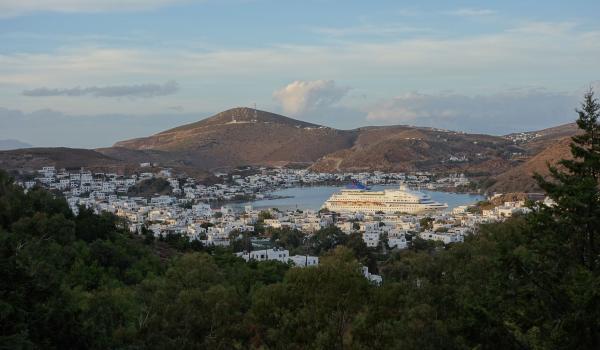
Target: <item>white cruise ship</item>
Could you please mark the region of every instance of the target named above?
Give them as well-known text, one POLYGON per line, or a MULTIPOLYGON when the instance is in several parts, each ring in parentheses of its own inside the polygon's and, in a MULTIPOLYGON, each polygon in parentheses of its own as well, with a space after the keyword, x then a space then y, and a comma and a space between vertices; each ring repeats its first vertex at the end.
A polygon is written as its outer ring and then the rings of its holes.
POLYGON ((387 214, 400 213, 416 214, 436 211, 446 209, 448 205, 433 201, 429 196, 420 192, 409 190, 406 186, 402 185, 396 190, 372 191, 359 184, 354 184, 336 193, 335 193, 325 202, 324 207, 331 211, 346 213, 351 212, 358 212, 369 213, 382 212, 387 214))

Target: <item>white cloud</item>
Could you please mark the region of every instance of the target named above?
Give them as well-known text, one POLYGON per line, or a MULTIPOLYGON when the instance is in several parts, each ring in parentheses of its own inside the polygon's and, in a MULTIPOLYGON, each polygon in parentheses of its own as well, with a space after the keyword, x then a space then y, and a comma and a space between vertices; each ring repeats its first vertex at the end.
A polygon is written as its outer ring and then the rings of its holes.
POLYGON ((316 80, 314 81, 295 81, 278 90, 273 93, 274 98, 280 102, 284 112, 294 115, 298 115, 309 112, 331 107, 347 94, 350 88, 337 86, 334 80, 316 80))
POLYGON ((405 124, 436 127, 458 130, 502 134, 517 131, 532 130, 573 121, 576 117, 573 111, 581 97, 577 92, 569 93, 553 92, 542 89, 513 89, 494 94, 469 96, 455 93, 443 93, 435 94, 413 93, 404 94, 391 99, 381 101, 369 108, 367 120, 384 124, 405 124))
POLYGON ((158 79, 175 79, 179 81, 201 78, 245 77, 254 79, 258 77, 280 78, 292 75, 325 75, 333 77, 350 77, 360 80, 391 78, 404 85, 409 78, 422 82, 432 80, 453 83, 451 80, 457 77, 479 81, 494 81, 494 86, 512 80, 514 85, 527 85, 548 78, 549 71, 557 81, 566 75, 578 80, 577 74, 586 74, 596 70, 600 47, 599 32, 575 30, 570 24, 558 23, 550 24, 526 23, 510 30, 485 35, 445 38, 410 38, 373 43, 359 42, 345 42, 327 46, 309 45, 285 45, 262 48, 232 49, 205 47, 199 50, 164 50, 85 47, 65 48, 49 53, 0 54, 0 83, 40 86, 54 84, 75 85, 85 81, 108 84, 115 80, 132 79, 131 76, 158 79), (545 30, 552 27, 561 29, 553 31, 545 30))
POLYGON ((488 16, 492 15, 496 13, 496 11, 489 9, 481 9, 467 8, 464 8, 453 11, 447 12, 448 14, 457 16, 472 17, 488 16))
POLYGON ((377 24, 366 24, 357 26, 343 27, 319 27, 313 28, 313 32, 336 38, 340 37, 361 36, 391 36, 404 34, 427 33, 433 32, 430 28, 410 26, 394 24, 384 24, 381 23, 377 24))
MULTIPOLYGON (((0 105, 28 111, 50 107, 73 114, 126 113, 149 113, 159 108, 181 104, 187 111, 225 109, 232 105, 248 105, 255 102, 263 106, 273 103, 272 95, 275 84, 291 81, 297 77, 330 77, 368 93, 368 101, 347 97, 340 103, 333 102, 333 106, 359 107, 376 99, 390 98, 399 92, 414 90, 425 92, 453 89, 467 96, 479 93, 492 93, 508 86, 545 86, 551 90, 576 88, 599 76, 589 76, 597 70, 600 53, 600 32, 585 31, 568 23, 523 23, 518 27, 490 34, 446 37, 393 39, 368 43, 363 41, 347 41, 325 46, 313 45, 289 45, 236 49, 217 47, 203 47, 199 49, 174 49, 118 48, 86 46, 68 47, 45 53, 0 53, 0 105), (175 80, 186 87, 186 91, 142 104, 123 99, 117 103, 107 104, 100 99, 74 99, 56 96, 49 107, 46 99, 32 99, 20 94, 24 89, 43 86, 77 86, 84 83, 95 86, 111 86, 123 81, 146 83, 175 80)), ((300 82, 294 90, 276 99, 283 106, 282 98, 286 96, 287 110, 307 112, 316 103, 292 97, 307 89, 307 82, 300 82)), ((326 114, 320 113, 310 112, 311 116, 326 114)))
POLYGON ((153 9, 173 4, 187 2, 192 0, 0 0, 0 17, 8 17, 21 15, 33 12, 49 11, 56 12, 72 13, 83 12, 103 12, 144 10, 153 9))

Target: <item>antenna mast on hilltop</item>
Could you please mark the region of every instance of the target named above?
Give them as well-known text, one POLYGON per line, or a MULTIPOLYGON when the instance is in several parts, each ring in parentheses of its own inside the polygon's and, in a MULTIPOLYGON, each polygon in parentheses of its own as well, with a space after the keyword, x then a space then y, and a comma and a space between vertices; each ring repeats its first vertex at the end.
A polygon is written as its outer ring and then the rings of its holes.
POLYGON ((257 107, 255 102, 254 105, 254 120, 252 121, 257 122, 257 107))

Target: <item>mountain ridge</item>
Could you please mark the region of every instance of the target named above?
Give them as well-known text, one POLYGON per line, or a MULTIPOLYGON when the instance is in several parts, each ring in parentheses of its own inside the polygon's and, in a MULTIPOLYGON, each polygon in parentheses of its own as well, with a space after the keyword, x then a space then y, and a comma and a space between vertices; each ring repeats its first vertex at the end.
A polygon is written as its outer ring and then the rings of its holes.
MULTIPOLYGON (((62 148, 32 151, 19 162, 24 153, 13 151, 0 153, 0 166, 27 167, 26 158, 36 165, 43 161, 72 165, 65 161, 65 154, 70 152, 86 167, 107 164, 112 167, 133 168, 141 163, 150 162, 177 169, 193 175, 206 176, 208 171, 248 165, 261 166, 299 165, 320 172, 402 171, 462 172, 474 178, 493 178, 495 183, 489 190, 514 190, 534 188, 530 174, 534 171, 543 172, 542 164, 534 158, 559 140, 575 134, 577 130, 573 123, 536 131, 498 136, 407 125, 381 126, 367 126, 349 130, 342 130, 298 120, 270 112, 241 107, 236 107, 195 122, 162 131, 149 136, 120 141, 109 147, 86 151, 62 148), (81 154, 89 154, 88 163, 81 154)), ((567 156, 564 146, 547 152, 544 159, 567 156)))

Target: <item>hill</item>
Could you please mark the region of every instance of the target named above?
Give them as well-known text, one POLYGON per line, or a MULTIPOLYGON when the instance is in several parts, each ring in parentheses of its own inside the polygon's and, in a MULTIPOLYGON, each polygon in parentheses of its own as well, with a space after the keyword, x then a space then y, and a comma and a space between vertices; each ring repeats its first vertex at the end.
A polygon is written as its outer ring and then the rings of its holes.
POLYGON ((535 181, 532 177, 536 172, 544 176, 549 175, 548 164, 555 165, 561 159, 571 159, 570 146, 571 141, 570 137, 565 137, 555 141, 548 147, 519 165, 495 177, 495 183, 487 190, 491 192, 509 192, 516 191, 533 192, 540 191, 535 181))
POLYGON ((19 171, 36 169, 45 165, 53 165, 59 168, 85 168, 124 171, 135 171, 140 163, 150 162, 173 168, 178 172, 201 179, 210 177, 209 171, 233 168, 246 165, 308 167, 319 172, 401 171, 465 172, 470 177, 482 178, 493 177, 492 191, 520 191, 537 190, 531 176, 535 172, 546 173, 546 162, 554 163, 559 159, 569 156, 568 138, 577 133, 577 126, 573 123, 542 130, 508 135, 502 137, 412 126, 389 126, 367 127, 350 130, 340 130, 297 120, 273 113, 247 108, 233 108, 197 122, 180 126, 146 137, 117 142, 113 147, 90 150, 62 148, 36 148, 0 152, 0 168, 19 171))
POLYGON ((0 168, 15 171, 25 171, 27 172, 39 169, 44 166, 52 165, 58 168, 77 169, 84 167, 91 169, 103 169, 108 170, 113 169, 126 169, 129 165, 122 161, 92 150, 84 149, 64 148, 60 148, 30 148, 6 151, 0 151, 0 168))
POLYGON ((103 153, 124 160, 143 152, 153 152, 151 156, 171 164, 178 162, 182 165, 207 169, 245 165, 287 165, 297 163, 309 165, 316 171, 358 171, 371 170, 402 171, 423 170, 464 171, 481 174, 496 174, 510 167, 512 154, 524 151, 505 138, 486 135, 478 135, 427 128, 420 128, 405 126, 369 127, 350 130, 340 130, 301 121, 268 112, 245 108, 234 108, 197 122, 172 129, 147 137, 119 142, 109 149, 99 149, 103 153), (159 155, 168 154, 167 160, 159 155))
POLYGON ((505 137, 514 141, 518 145, 524 148, 530 155, 534 155, 542 151, 547 148, 556 141, 566 137, 571 137, 579 133, 579 129, 576 123, 565 124, 540 130, 521 133, 517 133, 506 135, 505 137))
POLYGON ((420 170, 443 171, 464 171, 475 174, 496 174, 510 167, 512 154, 521 150, 506 139, 494 136, 464 133, 430 128, 420 128, 405 126, 389 126, 387 127, 372 127, 357 129, 358 136, 352 147, 327 155, 315 163, 312 168, 319 171, 362 171, 373 170, 396 171, 416 171, 420 170))
POLYGON ((351 147, 356 137, 356 132, 339 130, 304 122, 267 112, 246 108, 234 108, 198 122, 171 129, 151 136, 116 143, 112 150, 98 150, 106 154, 111 153, 121 158, 121 152, 114 149, 160 152, 169 152, 169 162, 178 162, 183 165, 205 169, 246 165, 274 165, 292 163, 311 163, 325 155, 343 149, 351 147))
POLYGON ((512 138, 517 135, 525 136, 523 140, 515 142, 526 151, 526 155, 520 164, 495 177, 492 186, 487 190, 491 192, 501 192, 520 191, 533 192, 540 191, 535 181, 532 177, 535 172, 545 176, 549 174, 548 165, 555 165, 560 159, 571 159, 570 144, 571 137, 581 132, 575 123, 570 123, 537 131, 525 133, 507 135, 506 138, 512 138))

